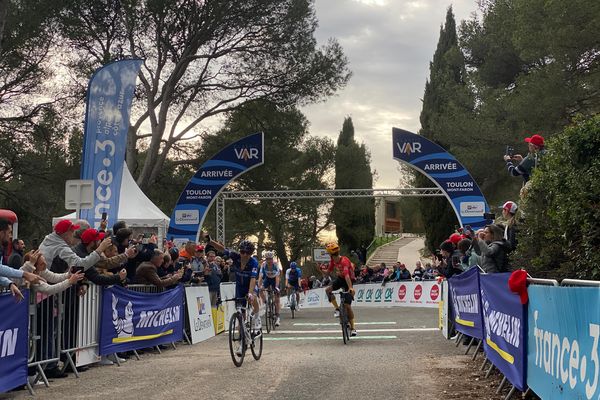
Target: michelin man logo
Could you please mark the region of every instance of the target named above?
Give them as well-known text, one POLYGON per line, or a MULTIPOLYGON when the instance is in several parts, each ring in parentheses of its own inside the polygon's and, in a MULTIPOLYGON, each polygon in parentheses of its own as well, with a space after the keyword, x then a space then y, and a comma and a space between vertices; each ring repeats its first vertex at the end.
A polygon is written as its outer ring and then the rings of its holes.
POLYGON ((133 317, 134 313, 131 301, 127 303, 124 314, 126 318, 120 318, 117 310, 118 300, 114 294, 112 294, 112 319, 115 330, 119 338, 124 337, 133 337, 133 317))

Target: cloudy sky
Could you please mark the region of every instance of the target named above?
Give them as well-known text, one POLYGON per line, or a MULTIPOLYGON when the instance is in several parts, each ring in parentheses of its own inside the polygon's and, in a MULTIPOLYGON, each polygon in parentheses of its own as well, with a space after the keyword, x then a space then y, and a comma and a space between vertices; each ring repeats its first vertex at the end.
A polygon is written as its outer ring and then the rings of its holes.
POLYGON ((328 38, 333 37, 339 41, 348 57, 353 75, 346 88, 325 102, 305 107, 303 111, 311 123, 310 133, 337 139, 345 116, 352 116, 357 140, 366 144, 372 154, 372 168, 378 172, 378 178, 375 188, 393 188, 399 185, 398 163, 392 159, 392 126, 416 132, 420 129, 419 115, 421 110, 425 82, 429 74, 429 65, 438 42, 440 26, 445 20, 447 8, 452 5, 458 26, 461 20, 468 19, 477 8, 475 0, 414 0, 316 0, 316 11, 319 22, 319 28, 316 35, 319 43, 325 43, 328 38))

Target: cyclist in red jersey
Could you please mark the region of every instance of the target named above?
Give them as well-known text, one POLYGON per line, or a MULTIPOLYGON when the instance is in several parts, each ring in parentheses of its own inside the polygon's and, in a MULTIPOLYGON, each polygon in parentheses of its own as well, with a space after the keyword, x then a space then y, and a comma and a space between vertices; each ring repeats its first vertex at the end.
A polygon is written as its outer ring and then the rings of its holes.
POLYGON ((335 272, 335 278, 330 286, 326 288, 326 294, 330 303, 332 303, 335 309, 335 317, 339 317, 339 306, 335 297, 331 292, 342 288, 349 293, 345 294, 343 301, 351 327, 351 336, 357 336, 354 323, 354 314, 351 305, 354 296, 353 281, 355 280, 354 275, 354 268, 351 261, 345 256, 340 256, 340 247, 335 243, 329 243, 326 247, 327 252, 330 254, 331 260, 329 264, 329 273, 335 272))

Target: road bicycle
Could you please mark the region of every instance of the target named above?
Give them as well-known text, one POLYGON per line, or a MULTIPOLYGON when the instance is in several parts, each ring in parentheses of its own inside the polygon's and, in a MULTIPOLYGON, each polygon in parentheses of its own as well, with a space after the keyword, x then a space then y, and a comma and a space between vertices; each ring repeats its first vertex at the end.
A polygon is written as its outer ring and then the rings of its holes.
POLYGON ((350 341, 351 333, 351 328, 344 300, 346 296, 351 294, 347 291, 340 291, 336 292, 332 292, 332 294, 340 294, 340 300, 338 304, 340 305, 339 310, 339 320, 341 325, 343 342, 346 344, 350 341))
POLYGON ((265 321, 267 333, 269 333, 276 328, 275 324, 276 320, 275 311, 275 300, 274 291, 270 287, 267 289, 262 289, 266 294, 265 317, 265 321))
POLYGON ((291 312, 291 316, 293 320, 295 317, 295 312, 298 308, 297 300, 296 295, 297 289, 293 286, 288 289, 288 304, 290 308, 291 312))
POLYGON ((242 306, 246 302, 246 298, 232 298, 224 301, 235 301, 236 307, 236 312, 230 317, 229 332, 229 344, 230 352, 234 365, 239 368, 242 365, 246 352, 249 346, 255 360, 259 360, 262 354, 263 346, 263 335, 261 329, 255 329, 253 325, 253 317, 250 312, 248 307, 242 306))

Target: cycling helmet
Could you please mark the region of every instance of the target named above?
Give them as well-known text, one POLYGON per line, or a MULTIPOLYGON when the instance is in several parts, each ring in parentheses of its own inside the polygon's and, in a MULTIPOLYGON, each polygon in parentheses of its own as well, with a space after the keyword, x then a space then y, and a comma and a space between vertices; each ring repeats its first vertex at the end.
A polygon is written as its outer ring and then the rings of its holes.
POLYGON ((290 268, 297 268, 298 266, 296 262, 291 262, 290 264, 290 268))
POLYGON ((248 240, 242 240, 239 244, 239 250, 242 251, 247 252, 251 254, 255 251, 255 245, 251 242, 248 240))
POLYGON ((332 242, 332 243, 327 244, 326 249, 326 251, 330 254, 339 253, 340 249, 337 243, 332 242))
POLYGON ((275 254, 271 251, 265 251, 263 255, 265 259, 273 259, 274 255, 275 254))

